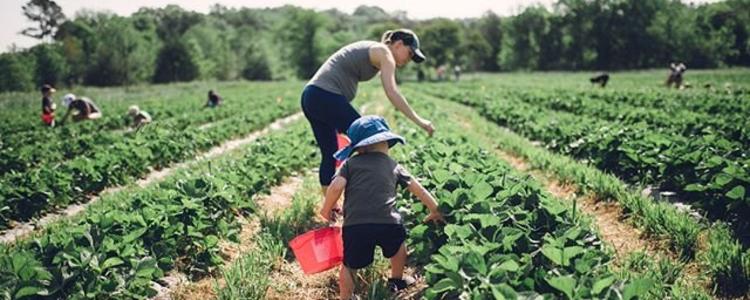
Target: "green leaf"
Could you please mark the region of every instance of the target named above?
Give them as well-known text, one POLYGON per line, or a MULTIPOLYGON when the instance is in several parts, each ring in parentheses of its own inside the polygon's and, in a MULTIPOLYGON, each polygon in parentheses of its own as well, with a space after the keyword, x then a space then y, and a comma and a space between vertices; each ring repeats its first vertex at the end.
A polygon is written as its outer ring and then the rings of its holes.
POLYGON ((219 242, 219 238, 217 236, 213 235, 208 235, 207 237, 206 235, 205 242, 204 240, 206 246, 210 248, 216 247, 217 246, 219 242))
POLYGON ((563 262, 563 251, 560 249, 556 247, 548 245, 546 245, 542 247, 542 254, 553 262, 558 265, 564 265, 563 262))
POLYGON ((635 297, 639 297, 646 294, 653 286, 654 284, 653 280, 646 278, 641 278, 633 281, 624 288, 623 293, 623 300, 629 300, 635 297))
POLYGON ((544 209, 549 213, 554 216, 559 215, 567 210, 567 209, 560 201, 552 200, 546 197, 542 197, 541 200, 544 209))
POLYGON ((565 247, 564 252, 564 258, 568 263, 570 259, 571 259, 575 257, 584 252, 583 248, 579 246, 573 246, 569 247, 565 247))
POLYGON ((504 300, 506 299, 504 295, 494 286, 491 287, 491 288, 493 296, 495 300, 504 300))
POLYGON ((517 271, 520 267, 517 262, 516 262, 513 260, 508 260, 499 265, 498 268, 504 270, 511 272, 513 272, 517 271))
POLYGON ((503 284, 496 285, 492 285, 491 290, 492 288, 493 296, 497 299, 517 299, 518 295, 514 289, 509 285, 505 283, 501 283, 503 284))
POLYGON ((40 294, 42 292, 47 291, 44 288, 35 286, 27 286, 18 290, 15 295, 14 298, 18 299, 19 298, 40 294))
POLYGON ((431 290, 436 293, 441 293, 452 290, 456 289, 459 287, 449 278, 443 278, 431 287, 431 290))
POLYGON ((726 193, 726 196, 734 200, 738 200, 744 198, 745 196, 745 192, 746 192, 744 187, 740 185, 738 185, 733 188, 733 189, 726 193))
POLYGON ((433 260, 439 264, 440 266, 449 271, 458 271, 459 268, 458 259, 452 256, 434 255, 436 256, 433 256, 433 260))
POLYGON ((686 186, 685 186, 684 190, 690 192, 701 192, 706 190, 706 187, 700 184, 690 184, 686 186))
POLYGON ((725 173, 720 173, 714 177, 714 181, 717 185, 722 186, 726 185, 727 184, 732 181, 733 177, 725 173))
POLYGON ((123 241, 122 242, 123 244, 127 244, 132 242, 141 237, 147 230, 147 228, 143 228, 135 230, 123 237, 123 241))
POLYGON ((110 257, 103 262, 101 266, 102 271, 103 271, 111 267, 117 266, 125 263, 124 262, 124 261, 118 257, 110 257))
POLYGON ((486 275, 488 270, 483 256, 479 255, 477 252, 473 251, 468 253, 466 257, 466 262, 481 274, 482 274, 486 275))
POLYGON ((428 228, 429 227, 423 224, 421 224, 416 226, 410 230, 410 235, 416 237, 418 237, 423 236, 428 228))
POLYGON ((480 201, 488 198, 493 192, 493 187, 487 183, 485 182, 479 182, 471 188, 471 193, 473 197, 475 197, 474 201, 480 201))
POLYGON ((461 225, 449 224, 445 226, 444 231, 449 237, 457 237, 460 239, 464 239, 470 236, 472 232, 470 228, 465 225, 461 225))
POLYGON ((491 214, 469 214, 464 217, 464 220, 479 220, 482 228, 486 228, 492 226, 496 226, 500 224, 501 220, 499 217, 491 214))
POLYGON ((546 279, 549 284, 553 287, 565 294, 569 299, 573 299, 574 291, 576 284, 576 280, 571 276, 558 276, 560 277, 548 278, 546 279))
POLYGON ((451 175, 452 174, 448 171, 440 169, 436 170, 435 169, 432 173, 433 177, 436 181, 437 182, 442 184, 443 183, 450 179, 451 175))
POLYGON ((616 280, 614 276, 609 276, 599 280, 593 285, 592 290, 592 294, 597 295, 603 291, 606 288, 612 285, 615 281, 616 280))

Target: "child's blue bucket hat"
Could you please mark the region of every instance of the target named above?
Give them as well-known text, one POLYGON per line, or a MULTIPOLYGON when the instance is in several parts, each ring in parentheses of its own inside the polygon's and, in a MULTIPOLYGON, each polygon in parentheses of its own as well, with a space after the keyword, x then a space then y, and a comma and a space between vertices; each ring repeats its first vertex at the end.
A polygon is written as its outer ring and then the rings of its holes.
POLYGON ((400 142, 400 143, 404 144, 405 142, 404 138, 391 132, 389 127, 384 118, 374 115, 367 116, 363 116, 353 122, 348 129, 347 134, 351 142, 348 146, 338 151, 334 155, 334 157, 339 160, 344 160, 348 158, 356 148, 374 144, 385 141, 388 141, 389 147, 391 147, 400 142))

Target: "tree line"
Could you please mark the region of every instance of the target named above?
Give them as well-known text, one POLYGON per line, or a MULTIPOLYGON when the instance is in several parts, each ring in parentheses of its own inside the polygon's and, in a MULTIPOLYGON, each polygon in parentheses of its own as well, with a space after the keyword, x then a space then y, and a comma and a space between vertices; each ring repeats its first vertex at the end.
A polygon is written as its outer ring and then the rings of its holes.
POLYGON ((269 80, 310 77, 327 56, 344 44, 362 39, 378 40, 384 30, 401 27, 412 28, 419 34, 424 51, 429 58, 426 64, 409 68, 433 68, 444 64, 461 65, 465 70, 490 72, 520 70, 614 70, 665 67, 672 61, 682 61, 692 68, 706 68, 750 65, 750 0, 733 0, 701 5, 686 4, 676 0, 559 0, 552 7, 530 6, 513 16, 502 17, 488 11, 480 18, 412 20, 402 11, 388 12, 380 7, 360 6, 351 15, 335 10, 316 11, 293 6, 260 9, 234 8, 215 5, 205 14, 186 10, 174 5, 158 8, 142 8, 128 17, 107 12, 83 10, 68 18, 56 3, 50 0, 31 0, 21 8, 24 15, 37 25, 26 29, 21 33, 41 40, 39 44, 28 49, 13 49, 0 55, 0 91, 20 91, 33 89, 42 84, 112 86, 212 79, 219 80, 269 80))

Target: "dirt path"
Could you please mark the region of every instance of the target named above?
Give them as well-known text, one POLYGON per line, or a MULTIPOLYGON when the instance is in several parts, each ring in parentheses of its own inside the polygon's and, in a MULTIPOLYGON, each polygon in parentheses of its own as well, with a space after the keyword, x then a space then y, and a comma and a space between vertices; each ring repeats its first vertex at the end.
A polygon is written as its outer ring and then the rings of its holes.
MULTIPOLYGON (((151 184, 162 180, 176 171, 191 166, 200 161, 217 157, 248 144, 269 133, 283 128, 289 124, 304 117, 300 112, 277 120, 260 130, 255 131, 243 137, 225 142, 199 155, 193 160, 176 164, 170 167, 157 170, 153 170, 145 177, 136 181, 136 186, 142 188, 151 184)), ((69 218, 79 214, 83 211, 90 205, 96 202, 105 195, 120 192, 128 187, 113 187, 108 188, 96 195, 91 197, 88 202, 70 205, 61 211, 47 214, 39 219, 28 222, 18 223, 11 229, 4 231, 0 237, 0 243, 12 243, 19 239, 29 235, 51 223, 64 218, 69 218)))

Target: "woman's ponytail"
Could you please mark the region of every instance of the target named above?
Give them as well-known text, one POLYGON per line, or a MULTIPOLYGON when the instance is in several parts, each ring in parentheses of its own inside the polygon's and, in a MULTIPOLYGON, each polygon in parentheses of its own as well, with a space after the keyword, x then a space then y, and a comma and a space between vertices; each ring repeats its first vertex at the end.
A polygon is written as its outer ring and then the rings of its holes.
POLYGON ((391 38, 393 34, 393 30, 388 30, 383 34, 381 39, 381 43, 388 44, 391 42, 391 38))

